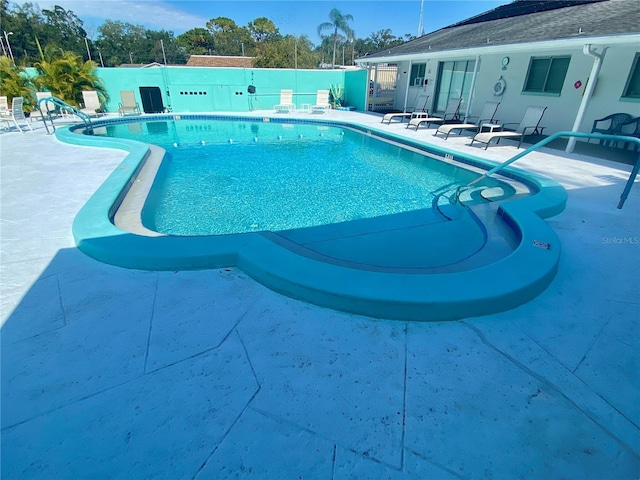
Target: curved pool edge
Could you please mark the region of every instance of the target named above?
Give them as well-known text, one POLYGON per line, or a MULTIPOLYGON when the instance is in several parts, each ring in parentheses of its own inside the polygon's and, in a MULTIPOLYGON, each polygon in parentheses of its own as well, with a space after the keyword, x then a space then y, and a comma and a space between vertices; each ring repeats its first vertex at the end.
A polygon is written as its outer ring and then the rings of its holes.
MULTIPOLYGON (((277 245, 259 233, 190 237, 167 236, 149 237, 133 234, 119 229, 111 221, 113 207, 146 157, 149 149, 147 145, 136 141, 77 135, 68 127, 56 130, 59 141, 85 146, 116 148, 130 152, 80 210, 73 222, 73 235, 79 249, 94 259, 117 266, 149 270, 175 270, 237 267, 273 290, 321 306, 374 317, 400 320, 431 321, 451 320, 494 313, 511 309, 532 299, 545 290, 556 274, 561 252, 558 237, 543 219, 560 213, 565 207, 567 194, 563 187, 548 178, 513 168, 508 169, 532 182, 538 191, 533 196, 502 203, 498 212, 521 234, 521 242, 511 254, 496 263, 464 272, 432 274, 406 274, 358 270, 325 263, 298 255, 277 245)), ((491 168, 495 163, 475 157, 475 161, 491 168)), ((330 121, 333 125, 354 126, 345 121, 330 121)), ((173 118, 166 116, 145 119, 173 118)))

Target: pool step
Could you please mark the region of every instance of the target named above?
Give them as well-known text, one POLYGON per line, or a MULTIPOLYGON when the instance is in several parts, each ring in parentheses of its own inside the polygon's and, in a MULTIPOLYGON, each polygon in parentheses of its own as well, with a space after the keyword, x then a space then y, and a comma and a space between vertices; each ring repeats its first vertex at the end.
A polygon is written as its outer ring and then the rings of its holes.
POLYGON ((486 241, 486 233, 470 213, 462 214, 458 211, 459 218, 447 221, 432 210, 428 209, 360 221, 346 222, 320 228, 300 229, 282 232, 264 234, 282 246, 299 254, 329 263, 367 270, 417 272, 435 268, 442 268, 458 263, 475 254, 482 249, 486 241))

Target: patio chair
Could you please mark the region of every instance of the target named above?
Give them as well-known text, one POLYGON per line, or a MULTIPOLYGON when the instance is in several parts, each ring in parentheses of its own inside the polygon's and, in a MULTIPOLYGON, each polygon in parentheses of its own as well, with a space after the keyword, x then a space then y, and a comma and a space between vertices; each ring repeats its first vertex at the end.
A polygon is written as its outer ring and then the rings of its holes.
POLYGON ((21 133, 24 133, 20 126, 18 122, 22 122, 32 131, 34 131, 24 114, 23 107, 23 97, 14 97, 12 100, 11 110, 9 110, 8 115, 4 114, 1 117, 3 121, 8 123, 12 120, 16 127, 21 133))
POLYGON ((120 90, 121 103, 119 104, 118 111, 120 116, 124 116, 127 114, 133 114, 131 115, 141 114, 140 108, 135 98, 135 93, 131 90, 120 90))
MULTIPOLYGON (((39 101, 45 98, 49 98, 53 95, 49 92, 35 92, 36 98, 36 105, 34 109, 29 116, 31 123, 43 117, 42 116, 38 107, 39 101)), ((55 114, 55 106, 51 103, 47 102, 43 102, 39 105, 41 110, 42 108, 43 114, 47 114, 51 119, 51 116, 55 114)))
POLYGON ((419 117, 411 119, 408 123, 406 128, 413 126, 417 131, 421 124, 426 123, 428 127, 432 123, 444 123, 448 121, 454 121, 458 119, 459 109, 463 99, 461 98, 453 98, 448 101, 446 109, 442 117, 419 117))
POLYGON ((410 120, 414 118, 423 117, 428 117, 427 104, 429 97, 428 95, 418 95, 416 98, 415 104, 413 108, 406 112, 396 113, 388 113, 383 116, 381 123, 387 122, 389 125, 392 119, 399 119, 402 123, 405 118, 410 120))
MULTIPOLYGON (((640 117, 636 117, 624 123, 621 127, 621 135, 635 137, 640 139, 640 117), (628 126, 630 128, 625 128, 628 126)), ((637 143, 633 143, 634 148, 633 151, 635 152, 639 147, 637 143)), ((627 150, 627 145, 632 142, 625 142, 623 148, 627 150)))
POLYGON ((445 141, 451 133, 456 130, 457 130, 460 135, 464 129, 474 129, 479 132, 483 125, 490 125, 495 123, 494 117, 501 102, 486 102, 479 116, 478 117, 472 116, 468 117, 466 123, 458 124, 440 125, 434 134, 435 137, 439 133, 444 134, 445 141), (471 118, 478 118, 478 120, 474 123, 467 122, 471 118))
POLYGON ((101 104, 98 95, 97 91, 82 91, 84 106, 80 111, 90 116, 99 116, 101 113, 97 111, 101 109, 101 104))
POLYGON ((329 103, 329 90, 318 90, 316 96, 316 101, 315 105, 311 106, 311 113, 324 113, 332 107, 329 103))
POLYGON ((280 103, 275 105, 274 107, 277 113, 289 113, 295 111, 296 107, 293 101, 293 90, 287 89, 283 89, 280 93, 280 103))
MULTIPOLYGON (((599 133, 613 135, 620 135, 622 127, 625 123, 632 119, 632 115, 625 113, 614 113, 603 118, 595 120, 590 133, 599 133)), ((615 146, 616 142, 611 140, 607 140, 601 139, 599 144, 604 146, 608 145, 612 147, 615 146)), ((587 139, 589 144, 591 139, 587 139)))
POLYGON ((521 123, 506 123, 502 125, 485 124, 480 127, 487 126, 491 130, 488 132, 483 132, 476 134, 472 140, 470 146, 475 141, 486 144, 484 149, 487 149, 492 139, 497 138, 497 144, 501 138, 519 139, 518 147, 519 149, 525 136, 538 133, 538 129, 543 128, 539 126, 545 112, 548 107, 530 106, 526 110, 521 123), (517 125, 516 130, 494 130, 494 128, 504 128, 506 125, 517 125))
POLYGON ((9 113, 8 102, 7 96, 0 96, 0 114, 9 113))
POLYGON ((8 101, 7 96, 0 96, 0 120, 6 124, 2 127, 9 129, 9 123, 8 121, 11 117, 11 111, 8 107, 8 101))

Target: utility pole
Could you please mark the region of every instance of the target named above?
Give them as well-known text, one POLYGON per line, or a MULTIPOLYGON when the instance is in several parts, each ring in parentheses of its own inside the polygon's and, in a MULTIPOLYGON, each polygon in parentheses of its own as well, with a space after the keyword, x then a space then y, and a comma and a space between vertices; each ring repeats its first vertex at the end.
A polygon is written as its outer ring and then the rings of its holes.
POLYGON ((162 38, 161 41, 161 46, 163 55, 164 63, 165 67, 167 65, 167 61, 164 46, 162 38))
POLYGON ((9 54, 10 57, 14 64, 15 64, 15 60, 13 54, 10 44, 8 36, 11 35, 13 35, 13 32, 9 32, 3 31, 4 35, 7 46, 7 47, 9 54))
POLYGON ((91 61, 92 61, 92 59, 88 43, 88 40, 86 36, 85 35, 84 39, 88 55, 88 60, 91 61))

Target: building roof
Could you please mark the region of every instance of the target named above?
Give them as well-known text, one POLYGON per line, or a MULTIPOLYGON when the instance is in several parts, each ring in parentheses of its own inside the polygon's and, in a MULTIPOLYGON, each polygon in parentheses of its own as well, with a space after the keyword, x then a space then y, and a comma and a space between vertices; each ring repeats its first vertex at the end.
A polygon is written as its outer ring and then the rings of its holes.
POLYGON ((238 56, 226 56, 204 55, 190 55, 187 66, 204 67, 236 67, 240 68, 245 67, 249 68, 253 66, 254 57, 238 56))
POLYGON ((640 33, 640 0, 549 0, 545 1, 517 0, 516 1, 420 37, 400 45, 360 58, 361 61, 383 57, 409 55, 429 51, 433 52, 449 50, 536 42, 563 39, 635 34, 640 33))

